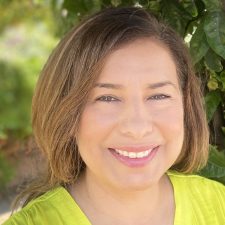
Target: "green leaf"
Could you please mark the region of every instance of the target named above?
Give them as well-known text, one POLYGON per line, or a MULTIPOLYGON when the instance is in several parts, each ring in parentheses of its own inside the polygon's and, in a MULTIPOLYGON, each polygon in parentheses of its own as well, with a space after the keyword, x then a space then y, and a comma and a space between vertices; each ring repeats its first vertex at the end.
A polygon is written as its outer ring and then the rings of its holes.
POLYGON ((113 2, 117 2, 120 3, 116 5, 114 4, 116 6, 120 5, 118 6, 133 6, 135 2, 134 0, 111 0, 112 4, 113 2))
POLYGON ((210 91, 212 91, 218 89, 219 86, 218 81, 217 79, 213 78, 209 80, 207 84, 208 87, 210 91))
POLYGON ((222 71, 223 67, 221 63, 221 61, 220 57, 216 54, 215 53, 215 52, 211 50, 213 49, 209 49, 205 56, 205 62, 207 66, 210 70, 212 70, 216 72, 218 72, 222 71))
POLYGON ((191 39, 190 44, 190 51, 192 58, 194 64, 195 64, 201 60, 205 55, 207 52, 209 48, 204 31, 203 26, 204 25, 203 21, 200 21, 200 23, 197 28, 191 39))
POLYGON ((220 79, 222 83, 222 87, 225 92, 225 70, 221 72, 220 75, 220 79))
MULTIPOLYGON (((159 14, 161 8, 160 5, 159 1, 155 0, 156 1, 148 1, 148 4, 143 4, 144 8, 145 7, 150 10, 150 11, 155 13, 158 14, 159 14)), ((140 3, 141 4, 142 6, 142 3, 140 3)))
POLYGON ((215 146, 210 146, 209 159, 207 164, 205 168, 203 168, 200 172, 200 174, 209 178, 224 178, 225 176, 225 156, 224 152, 221 151, 221 152, 218 151, 215 146))
POLYGON ((199 14, 203 14, 201 13, 205 12, 205 5, 202 1, 196 0, 198 1, 195 0, 195 3, 199 14))
POLYGON ((121 3, 122 5, 122 1, 120 0, 111 0, 111 4, 116 7, 120 5, 121 3))
POLYGON ((221 128, 224 135, 225 135, 225 127, 223 127, 221 128))
POLYGON ((162 0, 161 3, 162 16, 165 22, 172 26, 183 38, 185 34, 185 30, 188 23, 192 18, 192 16, 184 9, 182 5, 175 0, 162 0))
POLYGON ((207 41, 210 47, 219 55, 225 59, 225 12, 221 11, 217 11, 219 12, 212 12, 207 15, 205 19, 204 26, 204 30, 206 35, 207 41))
POLYGON ((205 102, 207 118, 208 122, 211 120, 221 101, 221 96, 219 92, 217 91, 210 91, 210 93, 209 91, 205 97, 205 102))
POLYGON ((93 9, 95 9, 95 2, 92 0, 78 0, 74 1, 70 0, 64 0, 63 7, 64 8, 68 10, 68 11, 76 14, 80 13, 78 14, 84 15, 89 12, 92 12, 93 9))
POLYGON ((101 8, 104 9, 110 6, 112 6, 111 0, 101 0, 101 8))
POLYGON ((224 167, 225 170, 225 155, 223 151, 218 151, 216 146, 214 146, 210 145, 210 148, 209 161, 214 163, 218 165, 219 166, 224 167))
MULTIPOLYGON (((186 29, 186 36, 187 34, 191 35, 192 38, 192 34, 196 31, 196 27, 197 28, 199 24, 197 20, 192 20, 194 21, 190 21, 186 29)), ((206 38, 205 39, 206 41, 206 38)))
POLYGON ((191 17, 197 17, 198 13, 198 11, 194 0, 184 0, 182 1, 181 2, 181 3, 186 11, 191 15, 193 16, 191 17))
POLYGON ((217 11, 221 9, 222 7, 222 1, 220 0, 201 0, 204 2, 205 6, 208 11, 217 11))

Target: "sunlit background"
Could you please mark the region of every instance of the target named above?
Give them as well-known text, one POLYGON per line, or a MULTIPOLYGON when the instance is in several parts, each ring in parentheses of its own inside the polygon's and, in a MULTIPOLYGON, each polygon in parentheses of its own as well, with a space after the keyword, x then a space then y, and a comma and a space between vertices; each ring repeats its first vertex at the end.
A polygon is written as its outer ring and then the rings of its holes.
POLYGON ((0 224, 3 216, 9 209, 10 203, 16 192, 17 186, 22 178, 23 174, 31 174, 32 169, 31 155, 32 149, 29 145, 31 137, 31 125, 30 121, 31 101, 34 88, 37 78, 48 56, 58 41, 57 29, 55 21, 54 15, 50 1, 12 1, 0 1, 0 94, 0 224))

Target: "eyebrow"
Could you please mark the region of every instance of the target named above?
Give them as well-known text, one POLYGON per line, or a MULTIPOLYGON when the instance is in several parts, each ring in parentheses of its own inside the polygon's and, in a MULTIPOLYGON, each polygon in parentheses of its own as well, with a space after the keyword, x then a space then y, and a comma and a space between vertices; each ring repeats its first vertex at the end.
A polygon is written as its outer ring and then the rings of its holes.
POLYGON ((162 81, 164 82, 152 83, 154 84, 149 84, 147 88, 154 89, 162 87, 169 85, 174 86, 172 87, 176 88, 176 85, 170 81, 162 81))
MULTIPOLYGON (((96 87, 99 88, 116 89, 123 89, 124 87, 123 85, 110 83, 96 83, 94 87, 95 89, 96 87)), ((155 89, 169 85, 174 86, 172 87, 176 88, 176 85, 173 83, 169 81, 162 81, 164 82, 160 82, 149 84, 147 85, 147 89, 155 89)))

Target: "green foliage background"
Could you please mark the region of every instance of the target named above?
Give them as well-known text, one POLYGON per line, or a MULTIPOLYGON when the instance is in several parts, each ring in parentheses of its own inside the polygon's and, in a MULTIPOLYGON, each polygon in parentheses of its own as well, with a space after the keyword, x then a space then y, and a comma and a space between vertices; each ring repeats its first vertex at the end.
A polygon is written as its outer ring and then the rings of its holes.
POLYGON ((58 40, 55 34, 54 18, 52 14, 50 3, 42 1, 41 5, 37 2, 24 0, 8 0, 4 1, 0 0, 0 13, 1 17, 0 22, 0 106, 0 190, 3 190, 8 182, 13 178, 16 172, 12 169, 16 167, 15 163, 8 159, 9 154, 14 154, 15 148, 19 151, 20 146, 17 142, 21 142, 21 148, 26 140, 31 134, 30 112, 32 95, 37 78, 48 56, 58 40))
MULTIPOLYGON (((29 112, 32 93, 37 76, 47 56, 58 38, 62 37, 73 25, 77 23, 85 17, 101 9, 109 7, 131 6, 133 5, 143 7, 155 14, 158 18, 163 20, 174 28, 184 39, 189 48, 196 71, 196 76, 202 79, 202 86, 205 96, 205 103, 208 121, 211 132, 211 137, 210 156, 208 164, 200 173, 205 176, 219 181, 225 184, 225 68, 225 1, 221 0, 109 0, 35 0, 31 1, 25 0, 18 1, 14 0, 1 0, 0 9, 1 17, 0 30, 0 34, 6 33, 7 26, 14 26, 25 21, 28 27, 36 27, 31 32, 32 34, 29 41, 30 45, 21 47, 20 56, 23 60, 11 60, 7 61, 4 57, 0 57, 0 138, 8 140, 13 136, 20 138, 31 134, 29 112), (39 42, 35 37, 39 37, 39 42)), ((0 157, 0 169, 2 163, 0 157)), ((12 51, 8 49, 4 51, 12 51)))

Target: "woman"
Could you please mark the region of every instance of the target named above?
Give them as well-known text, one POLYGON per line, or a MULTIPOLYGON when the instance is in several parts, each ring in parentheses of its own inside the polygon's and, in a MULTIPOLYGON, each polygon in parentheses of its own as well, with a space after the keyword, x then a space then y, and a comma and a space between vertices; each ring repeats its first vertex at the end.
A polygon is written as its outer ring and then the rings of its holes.
POLYGON ((131 7, 129 8, 111 8, 93 15, 65 36, 47 62, 39 79, 33 99, 33 129, 38 145, 47 157, 48 166, 46 178, 33 185, 21 195, 26 197, 23 209, 12 216, 5 224, 29 224, 109 225, 114 224, 165 225, 223 224, 225 220, 225 188, 222 184, 194 175, 187 175, 199 170, 206 164, 208 153, 208 135, 207 124, 197 80, 193 73, 188 53, 181 39, 168 27, 140 8, 131 7))

